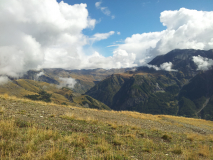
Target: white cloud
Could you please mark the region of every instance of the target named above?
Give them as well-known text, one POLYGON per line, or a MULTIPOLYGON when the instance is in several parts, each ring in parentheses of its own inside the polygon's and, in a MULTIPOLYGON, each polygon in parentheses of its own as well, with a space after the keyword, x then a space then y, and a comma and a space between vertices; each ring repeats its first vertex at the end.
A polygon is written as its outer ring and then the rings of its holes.
POLYGON ((95 4, 96 8, 99 8, 102 2, 100 1, 101 2, 96 2, 95 4))
POLYGON ((121 49, 113 52, 113 56, 107 57, 105 57, 101 55, 97 52, 96 52, 92 55, 88 57, 84 64, 88 64, 83 66, 81 67, 83 68, 104 68, 108 69, 113 68, 118 68, 133 67, 137 65, 135 63, 134 65, 135 58, 135 54, 133 53, 128 53, 124 50, 122 50, 121 49))
POLYGON ((212 68, 213 64, 213 60, 211 59, 206 58, 199 55, 197 56, 193 56, 193 60, 196 65, 198 66, 197 70, 207 70, 211 68, 212 68))
POLYGON ((101 10, 103 14, 108 15, 106 16, 111 16, 112 20, 113 19, 116 17, 113 15, 111 15, 111 11, 107 8, 109 7, 103 7, 101 6, 102 2, 103 1, 100 1, 95 3, 96 8, 101 10))
POLYGON ((0 75, 7 75, 15 77, 18 77, 28 70, 44 67, 56 67, 73 68, 81 62, 82 57, 85 57, 82 51, 82 47, 87 44, 88 38, 82 34, 82 30, 86 28, 94 28, 96 20, 89 18, 86 4, 81 4, 69 5, 62 1, 59 3, 54 0, 10 0, 12 1, 2 0, 0 7, 0 71, 0 75))
POLYGON ((146 64, 145 66, 149 67, 150 68, 154 68, 156 70, 160 70, 160 68, 155 65, 146 64))
POLYGON ((172 62, 166 62, 160 65, 160 69, 167 71, 178 71, 173 69, 172 68, 172 64, 173 66, 172 62))
POLYGON ((120 44, 116 44, 107 46, 108 47, 118 47, 119 45, 120 44))
POLYGON ((207 50, 213 48, 213 20, 212 22, 213 16, 213 11, 208 12, 204 11, 191 10, 183 8, 179 10, 171 11, 164 11, 161 13, 160 20, 163 25, 167 27, 167 29, 160 32, 154 32, 139 34, 135 34, 130 37, 126 38, 124 43, 119 45, 117 50, 121 49, 126 51, 128 53, 135 53, 136 57, 135 63, 139 65, 143 65, 151 61, 155 57, 159 55, 165 54, 174 49, 200 49, 207 50))
POLYGON ((107 38, 115 33, 114 31, 111 31, 107 33, 97 33, 93 35, 90 39, 92 42, 99 41, 104 39, 108 39, 107 38))
POLYGON ((117 35, 120 35, 122 33, 118 32, 117 31, 117 35))
POLYGON ((72 88, 70 89, 74 88, 75 84, 77 83, 75 79, 73 78, 65 78, 59 77, 60 83, 58 87, 60 88, 65 87, 72 88))
POLYGON ((43 73, 45 72, 40 72, 35 76, 39 77, 45 74, 43 73))
POLYGON ((10 81, 7 76, 0 76, 0 85, 4 85, 5 84, 9 82, 7 81, 10 81))
POLYGON ((159 70, 172 71, 178 71, 173 69, 172 68, 173 65, 172 62, 166 62, 164 63, 163 63, 159 66, 161 67, 159 67, 155 65, 146 64, 145 66, 149 67, 150 68, 154 68, 155 70, 159 70))

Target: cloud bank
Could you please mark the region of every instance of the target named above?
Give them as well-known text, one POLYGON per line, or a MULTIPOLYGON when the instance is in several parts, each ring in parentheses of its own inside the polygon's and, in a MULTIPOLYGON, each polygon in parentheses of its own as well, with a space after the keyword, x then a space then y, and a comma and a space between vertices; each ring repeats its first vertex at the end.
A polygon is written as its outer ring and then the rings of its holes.
POLYGON ((213 60, 211 59, 206 58, 199 55, 197 56, 193 56, 193 60, 196 65, 198 66, 197 70, 207 70, 211 68, 212 68, 213 64, 213 60))
POLYGON ((86 9, 87 5, 83 4, 68 5, 62 1, 59 3, 55 0, 9 0, 11 1, 3 0, 0 5, 0 71, 0 75, 3 74, 15 77, 18 77, 28 70, 37 68, 46 67, 73 68, 78 65, 81 69, 82 58, 84 55, 82 48, 87 42, 87 37, 81 33, 84 28, 94 28, 96 20, 90 18, 86 9))
POLYGON ((209 12, 203 11, 191 10, 184 8, 179 9, 181 10, 169 11, 163 11, 160 16, 160 20, 163 25, 167 27, 167 29, 160 32, 154 32, 139 34, 135 34, 130 37, 126 38, 124 44, 119 45, 118 50, 122 49, 129 53, 134 53, 136 56, 135 63, 138 65, 143 65, 151 61, 155 57, 159 55, 165 54, 170 51, 174 49, 200 49, 207 50, 213 48, 213 11, 209 12))

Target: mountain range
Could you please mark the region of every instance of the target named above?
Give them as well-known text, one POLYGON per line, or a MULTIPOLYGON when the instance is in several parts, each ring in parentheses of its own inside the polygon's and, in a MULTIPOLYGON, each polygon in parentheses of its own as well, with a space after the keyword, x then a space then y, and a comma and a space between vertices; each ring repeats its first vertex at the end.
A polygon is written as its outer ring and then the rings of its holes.
POLYGON ((213 71, 211 67, 211 63, 213 58, 213 50, 209 50, 175 49, 164 55, 156 56, 148 65, 139 67, 129 68, 113 69, 107 70, 103 69, 77 70, 68 70, 57 68, 47 68, 39 71, 31 70, 18 80, 11 78, 11 83, 1 87, 2 94, 6 92, 11 95, 25 97, 29 95, 38 95, 28 97, 42 97, 38 92, 42 90, 52 95, 51 99, 54 103, 72 105, 101 109, 106 109, 136 111, 144 113, 157 114, 164 114, 191 117, 213 120, 213 71))
POLYGON ((213 98, 212 89, 213 75, 212 77, 213 70, 201 71, 198 66, 194 61, 194 57, 202 57, 207 63, 207 60, 213 59, 213 50, 206 51, 200 50, 184 50, 176 49, 164 55, 158 56, 151 61, 148 66, 138 67, 137 70, 119 74, 114 74, 105 79, 97 84, 85 93, 104 103, 114 110, 124 110, 137 111, 145 113, 158 114, 166 114, 190 117, 204 118, 205 119, 213 120, 212 105, 213 98), (171 72, 153 68, 160 68, 162 64, 168 64, 172 64, 171 72))

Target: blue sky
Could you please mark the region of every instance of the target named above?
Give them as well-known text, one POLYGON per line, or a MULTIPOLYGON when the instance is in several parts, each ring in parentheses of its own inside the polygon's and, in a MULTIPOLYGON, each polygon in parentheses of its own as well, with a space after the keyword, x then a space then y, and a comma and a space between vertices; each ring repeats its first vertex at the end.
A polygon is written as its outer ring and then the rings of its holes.
MULTIPOLYGON (((150 32, 162 31, 167 28, 160 23, 160 13, 166 10, 178 10, 183 7, 189 9, 199 10, 206 11, 213 11, 213 0, 102 0, 101 6, 108 8, 111 13, 109 17, 100 11, 102 10, 95 8, 95 3, 100 1, 94 0, 64 0, 64 2, 73 5, 73 4, 86 3, 89 14, 90 17, 97 20, 98 22, 93 30, 89 29, 84 29, 83 33, 90 36, 96 33, 105 33, 111 31, 120 32, 120 35, 115 34, 111 36, 107 39, 96 42, 92 45, 92 47, 98 51, 105 56, 111 56, 113 51, 116 47, 106 47, 111 45, 116 44, 122 43, 126 38, 138 33, 140 34, 150 32), (116 16, 113 20, 111 16, 116 16)), ((85 50, 90 48, 91 46, 84 46, 85 50)))

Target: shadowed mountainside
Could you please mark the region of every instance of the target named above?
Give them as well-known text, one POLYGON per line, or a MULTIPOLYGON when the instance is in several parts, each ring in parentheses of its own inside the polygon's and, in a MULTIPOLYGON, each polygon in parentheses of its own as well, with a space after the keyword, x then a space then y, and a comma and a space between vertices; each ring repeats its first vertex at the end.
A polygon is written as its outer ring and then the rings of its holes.
POLYGON ((159 56, 152 60, 149 64, 154 65, 159 67, 162 63, 169 62, 173 64, 172 68, 179 71, 165 71, 159 70, 157 71, 152 68, 146 67, 140 67, 135 71, 130 71, 123 74, 114 74, 97 84, 85 93, 106 104, 111 108, 117 110, 122 110, 137 111, 145 113, 179 115, 190 117, 199 117, 212 120, 213 116, 213 112, 209 112, 211 109, 212 97, 212 85, 213 79, 211 70, 205 72, 197 70, 197 66, 193 60, 193 56, 200 56, 212 59, 213 57, 213 50, 206 51, 198 50, 179 50, 174 50, 165 55, 159 56))

